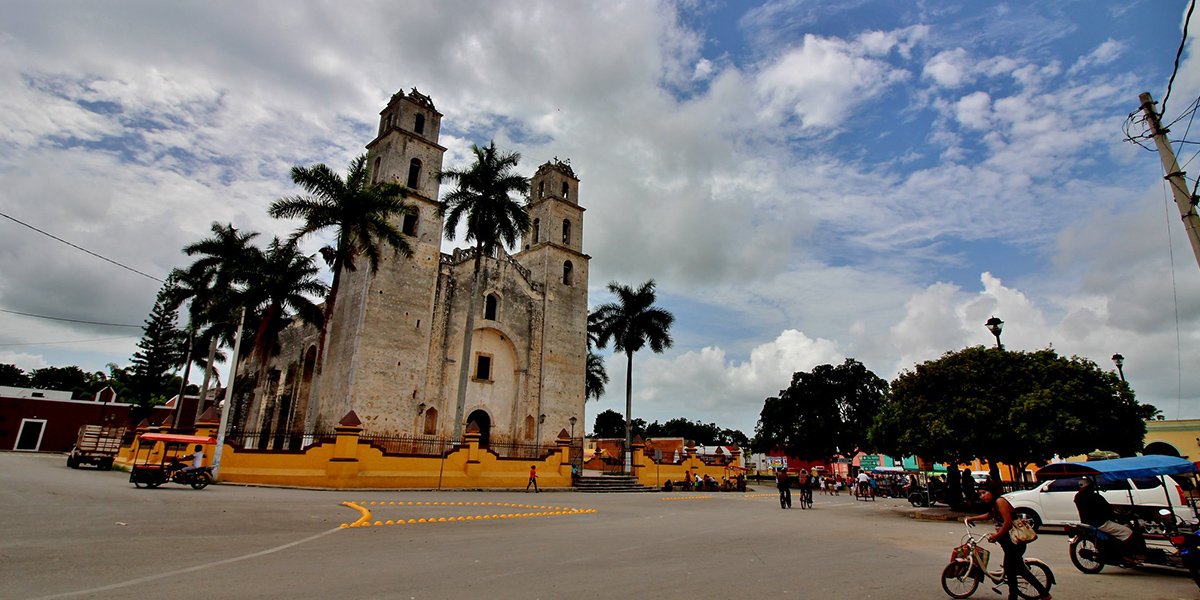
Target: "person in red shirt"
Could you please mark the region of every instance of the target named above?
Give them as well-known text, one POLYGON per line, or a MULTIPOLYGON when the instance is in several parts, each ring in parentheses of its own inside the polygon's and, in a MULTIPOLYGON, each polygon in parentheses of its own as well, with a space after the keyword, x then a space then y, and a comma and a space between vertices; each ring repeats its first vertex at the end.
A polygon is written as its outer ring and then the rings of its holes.
POLYGON ((535 493, 539 492, 537 484, 537 478, 536 465, 532 465, 530 470, 528 483, 525 491, 528 492, 531 485, 534 489, 535 493))

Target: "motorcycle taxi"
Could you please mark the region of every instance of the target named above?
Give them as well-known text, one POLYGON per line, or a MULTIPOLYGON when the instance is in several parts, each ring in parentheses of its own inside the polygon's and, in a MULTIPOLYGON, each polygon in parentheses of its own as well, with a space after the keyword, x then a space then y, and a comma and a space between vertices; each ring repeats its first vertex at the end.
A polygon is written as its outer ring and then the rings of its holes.
MULTIPOLYGON (((1100 573, 1107 564, 1127 568, 1145 565, 1159 565, 1187 570, 1200 587, 1200 535, 1196 534, 1195 498, 1188 499, 1174 477, 1195 476, 1198 468, 1193 462, 1175 457, 1150 455, 1146 456, 1077 463, 1056 463, 1050 475, 1054 478, 1071 477, 1091 477, 1102 486, 1108 483, 1160 479, 1164 505, 1160 505, 1155 497, 1152 505, 1138 505, 1129 486, 1129 505, 1114 506, 1115 520, 1126 523, 1135 533, 1129 542, 1123 542, 1100 531, 1096 527, 1082 523, 1068 527, 1070 560, 1082 572, 1090 574, 1100 573), (1192 510, 1182 510, 1177 501, 1172 500, 1173 495, 1184 499, 1192 510), (1192 519, 1184 519, 1179 512, 1192 515, 1192 519)), ((1039 470, 1038 477, 1042 480, 1043 474, 1039 470)))
POLYGON ((204 489, 212 480, 212 466, 188 469, 184 459, 191 459, 189 449, 198 444, 210 446, 217 442, 213 437, 156 433, 145 433, 140 436, 138 444, 130 470, 130 480, 136 487, 156 488, 167 482, 189 485, 196 490, 204 489))

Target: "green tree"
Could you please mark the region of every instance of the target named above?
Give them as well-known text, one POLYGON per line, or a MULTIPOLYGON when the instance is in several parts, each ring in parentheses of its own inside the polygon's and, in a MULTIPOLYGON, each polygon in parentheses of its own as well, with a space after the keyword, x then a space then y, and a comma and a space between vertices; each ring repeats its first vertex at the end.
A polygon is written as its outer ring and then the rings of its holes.
MULTIPOLYGON (((275 237, 264 252, 257 253, 251 268, 255 283, 247 289, 245 296, 249 326, 254 332, 252 351, 258 362, 259 370, 256 379, 254 407, 261 406, 269 388, 268 381, 270 358, 277 353, 279 334, 294 318, 320 329, 324 317, 320 307, 309 298, 323 296, 329 289, 318 277, 320 270, 313 256, 305 255, 299 251, 297 239, 283 241, 275 237)), ((260 425, 265 431, 279 418, 274 416, 276 407, 271 401, 263 409, 264 419, 260 425)))
POLYGON ((1013 352, 978 346, 953 352, 904 372, 892 383, 892 391, 871 431, 871 440, 884 452, 897 455, 916 455, 939 462, 959 463, 978 458, 989 462, 996 477, 999 462, 1017 466, 1022 473, 1027 464, 1046 461, 1055 455, 1067 456, 1086 453, 1098 448, 1129 456, 1141 449, 1145 431, 1145 420, 1157 414, 1155 407, 1138 403, 1129 387, 1113 373, 1103 371, 1093 362, 1083 358, 1058 356, 1052 348, 1033 352, 1013 352))
POLYGON ((749 441, 742 431, 723 428, 714 423, 705 424, 699 421, 693 421, 683 418, 675 418, 661 424, 656 421, 647 426, 645 435, 652 438, 657 437, 679 437, 693 441, 697 444, 706 446, 715 445, 735 445, 746 449, 749 445, 749 441))
POLYGON ((93 380, 90 375, 77 366, 59 367, 50 366, 33 370, 30 375, 31 387, 44 390, 71 391, 73 398, 80 399, 84 398, 91 386, 93 380))
POLYGON ((31 380, 28 374, 18 367, 12 364, 0 363, 0 386, 19 387, 29 388, 31 384, 31 380))
POLYGON ((128 390, 132 400, 143 410, 174 393, 170 389, 171 371, 183 362, 187 336, 177 327, 178 315, 177 286, 178 276, 174 274, 166 280, 158 293, 153 309, 145 321, 142 338, 137 342, 138 351, 133 355, 131 362, 132 375, 128 390))
MULTIPOLYGON (((623 437, 626 430, 626 420, 621 414, 609 409, 597 414, 593 427, 592 437, 610 439, 623 437)), ((646 428, 644 420, 636 418, 632 424, 634 435, 644 435, 646 428)))
POLYGON ((589 350, 587 354, 585 390, 585 399, 598 399, 604 394, 606 386, 609 381, 609 377, 606 371, 603 357, 589 350))
POLYGON ((766 399, 756 430, 757 450, 783 449, 788 455, 807 460, 820 460, 837 456, 852 457, 869 447, 868 432, 884 400, 888 384, 855 359, 849 357, 840 365, 819 365, 810 372, 794 372, 790 386, 777 397, 766 399))
POLYGON ((318 352, 315 378, 319 378, 322 372, 328 325, 336 303, 343 271, 352 272, 357 270, 359 258, 366 257, 372 275, 376 272, 384 250, 390 248, 395 254, 408 258, 412 256, 412 249, 406 237, 394 224, 394 220, 408 214, 416 214, 416 209, 403 201, 408 195, 408 189, 391 182, 372 183, 365 153, 351 161, 345 179, 323 164, 291 168, 292 182, 300 187, 308 194, 281 198, 269 205, 268 212, 273 218, 299 218, 304 221, 294 234, 295 238, 333 229, 335 241, 333 245, 323 247, 320 252, 333 274, 326 301, 318 343, 318 352))
POLYGON ((515 171, 521 156, 516 152, 500 152, 492 141, 488 147, 471 146, 476 160, 467 168, 440 171, 438 175, 439 182, 456 182, 456 188, 444 197, 439 206, 439 213, 445 217, 443 230, 446 241, 454 241, 459 223, 465 223, 465 241, 474 243, 474 266, 472 286, 463 338, 453 431, 453 439, 460 439, 462 431, 467 388, 471 366, 470 361, 476 307, 479 290, 483 256, 492 256, 501 245, 510 247, 516 244, 530 225, 527 204, 513 198, 513 194, 526 195, 529 190, 529 180, 515 171))
POLYGON ((654 280, 649 280, 636 290, 613 281, 608 284, 608 291, 616 297, 616 301, 603 304, 594 311, 595 317, 594 323, 598 334, 598 347, 603 348, 612 340, 616 352, 624 353, 627 358, 626 391, 626 452, 631 452, 633 432, 631 417, 633 354, 647 346, 655 353, 661 353, 674 344, 669 332, 675 318, 669 311, 654 306, 656 297, 654 280))

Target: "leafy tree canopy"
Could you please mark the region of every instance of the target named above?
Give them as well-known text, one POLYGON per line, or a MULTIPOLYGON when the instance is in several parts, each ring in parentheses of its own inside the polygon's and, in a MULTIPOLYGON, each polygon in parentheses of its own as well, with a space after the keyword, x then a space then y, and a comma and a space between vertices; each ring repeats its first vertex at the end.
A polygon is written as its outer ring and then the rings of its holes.
POLYGON ((885 397, 887 382, 876 375, 855 359, 847 358, 841 366, 819 365, 810 372, 795 372, 790 387, 781 391, 779 396, 765 401, 756 430, 756 451, 765 451, 778 448, 795 457, 808 460, 824 459, 837 455, 852 456, 869 448, 867 433, 885 397))
POLYGON ((871 439, 880 450, 893 455, 917 455, 939 462, 977 459, 1019 465, 1045 461, 1055 455, 1070 456, 1104 448, 1128 457, 1142 448, 1146 420, 1159 412, 1153 406, 1139 404, 1127 384, 1086 358, 1060 356, 1051 348, 1032 352, 1012 352, 978 346, 949 353, 903 373, 892 384, 892 392, 871 432, 871 439))
POLYGON ((692 440, 697 444, 706 446, 717 445, 736 445, 742 448, 748 447, 749 441, 745 434, 739 430, 724 429, 713 423, 705 424, 699 421, 690 421, 684 418, 674 418, 662 424, 656 421, 647 426, 645 435, 650 438, 665 437, 681 437, 687 440, 692 440))
POLYGON ((31 386, 31 380, 28 374, 18 367, 12 364, 0 363, 0 386, 19 387, 27 388, 31 386))
MULTIPOLYGON (((618 412, 609 409, 597 414, 593 428, 593 438, 625 438, 625 418, 618 412)), ((646 425, 644 419, 634 419, 632 424, 635 437, 645 433, 646 425)))

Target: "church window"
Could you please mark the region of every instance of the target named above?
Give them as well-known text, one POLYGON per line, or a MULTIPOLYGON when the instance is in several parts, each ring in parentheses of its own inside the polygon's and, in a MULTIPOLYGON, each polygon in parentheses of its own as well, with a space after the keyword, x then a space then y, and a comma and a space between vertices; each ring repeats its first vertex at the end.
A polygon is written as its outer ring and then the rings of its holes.
POLYGON ((534 417, 532 415, 528 415, 524 420, 524 437, 527 439, 533 439, 536 432, 536 426, 534 417))
POLYGON ((423 114, 416 114, 415 117, 414 128, 414 132, 418 134, 423 134, 425 121, 425 118, 423 114))
POLYGON ((494 294, 488 294, 485 300, 485 313, 484 318, 487 320, 496 320, 498 309, 498 297, 494 294))
POLYGON ((563 267, 563 278, 562 280, 564 285, 572 285, 572 276, 573 266, 571 261, 565 261, 563 267))
POLYGON ((434 408, 428 408, 424 414, 424 435, 432 435, 436 434, 437 428, 438 411, 434 408))
POLYGON ((546 182, 542 181, 538 183, 538 198, 540 198, 544 197, 544 187, 545 183, 546 182))
POLYGON ((571 237, 571 224, 568 219, 564 219, 562 225, 562 240, 563 244, 569 245, 571 237))
POLYGON ((418 189, 419 185, 419 177, 422 164, 419 159, 414 158, 410 161, 410 165, 408 175, 406 186, 412 189, 418 189))
POLYGON ((569 183, 564 181, 562 184, 562 195, 563 199, 567 199, 569 196, 569 183))
POLYGON ((476 361, 475 380, 488 382, 492 381, 492 355, 488 354, 478 353, 476 356, 476 361))
POLYGON ((381 164, 381 157, 376 157, 372 171, 371 175, 371 179, 372 183, 377 183, 378 181, 381 164))
POLYGON ((417 227, 419 216, 411 213, 405 215, 403 219, 402 232, 405 236, 414 237, 417 235, 417 227))
POLYGON ((539 241, 540 219, 534 219, 533 223, 532 234, 533 241, 536 245, 539 241))

